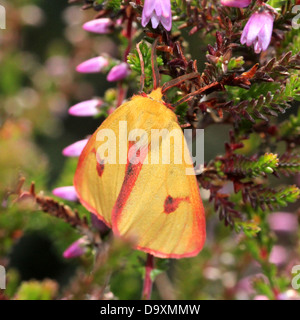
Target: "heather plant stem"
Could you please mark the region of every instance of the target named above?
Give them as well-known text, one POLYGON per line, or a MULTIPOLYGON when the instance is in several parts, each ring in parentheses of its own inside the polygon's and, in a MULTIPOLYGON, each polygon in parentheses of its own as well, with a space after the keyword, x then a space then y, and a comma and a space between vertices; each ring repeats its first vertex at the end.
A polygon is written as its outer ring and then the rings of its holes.
POLYGON ((275 284, 274 285, 274 281, 271 269, 270 268, 270 263, 266 262, 267 263, 261 263, 261 266, 264 274, 267 278, 269 282, 270 287, 272 291, 273 295, 272 299, 278 300, 277 299, 277 298, 279 291, 275 284))
POLYGON ((117 103, 116 107, 118 108, 123 102, 124 98, 125 100, 127 89, 124 88, 123 83, 121 80, 118 84, 118 90, 117 103))
POLYGON ((132 44, 132 25, 133 21, 134 13, 131 13, 129 18, 128 21, 126 33, 126 37, 128 40, 128 44, 124 54, 124 62, 127 62, 127 57, 130 52, 132 44))
POLYGON ((144 89, 145 81, 145 67, 142 54, 140 49, 140 45, 142 42, 143 41, 139 42, 136 46, 140 61, 141 65, 141 76, 140 81, 141 85, 140 89, 141 93, 144 89))
MULTIPOLYGON (((128 21, 126 33, 126 37, 128 40, 128 45, 125 51, 124 56, 124 62, 127 62, 127 57, 130 52, 132 44, 132 26, 134 13, 131 13, 131 14, 128 21)), ((124 88, 123 83, 122 81, 118 83, 118 92, 117 103, 116 107, 118 107, 122 104, 124 99, 125 99, 127 90, 124 88)))
POLYGON ((142 299, 145 300, 150 300, 152 291, 153 282, 151 278, 151 273, 154 268, 154 256, 150 255, 152 254, 147 254, 147 258, 145 268, 145 273, 143 289, 142 295, 142 299))
POLYGON ((158 68, 157 63, 157 55, 156 51, 158 40, 158 38, 156 38, 152 46, 151 53, 152 74, 153 76, 153 89, 155 90, 159 87, 160 81, 160 77, 158 68))

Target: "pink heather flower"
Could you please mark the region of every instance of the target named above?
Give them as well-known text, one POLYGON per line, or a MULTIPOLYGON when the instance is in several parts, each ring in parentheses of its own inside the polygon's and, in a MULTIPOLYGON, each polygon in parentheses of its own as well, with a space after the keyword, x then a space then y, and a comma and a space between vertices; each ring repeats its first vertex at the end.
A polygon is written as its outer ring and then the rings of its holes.
POLYGON ((269 262, 274 264, 278 266, 282 265, 287 262, 288 256, 287 250, 282 246, 278 245, 275 245, 272 249, 271 254, 270 252, 269 262))
POLYGON ((85 237, 79 239, 72 244, 64 251, 63 256, 63 257, 67 259, 74 258, 78 257, 86 253, 87 249, 86 247, 87 243, 85 237))
POLYGON ((269 298, 267 296, 263 295, 258 295, 254 297, 253 300, 269 300, 269 298))
POLYGON ((284 232, 297 232, 298 228, 298 220, 297 215, 291 213, 285 212, 277 212, 268 216, 268 221, 271 229, 275 231, 284 232))
POLYGON ((101 34, 106 34, 111 32, 112 31, 111 28, 113 26, 113 22, 108 18, 100 18, 102 19, 97 19, 87 22, 83 25, 83 29, 90 32, 101 34))
POLYGON ((99 114, 99 108, 103 103, 103 101, 99 99, 93 99, 91 100, 87 100, 79 103, 73 106, 69 109, 69 114, 74 116, 81 117, 95 116, 95 115, 99 114))
POLYGON ((78 201, 78 197, 76 192, 74 186, 67 186, 63 187, 60 187, 56 188, 52 191, 53 195, 54 195, 63 199, 70 201, 74 201, 74 202, 78 201))
POLYGON ((257 54, 262 51, 266 51, 270 43, 273 29, 274 17, 269 11, 264 11, 260 12, 256 12, 252 14, 243 31, 241 38, 241 43, 249 46, 254 45, 254 50, 257 54))
POLYGON ((251 0, 221 0, 221 4, 225 6, 231 7, 235 7, 242 8, 249 6, 251 2, 251 0))
POLYGON ((62 154, 67 157, 79 157, 81 153, 86 145, 88 141, 88 139, 84 139, 76 142, 70 145, 63 149, 62 154))
POLYGON ((107 65, 108 67, 108 60, 105 58, 101 56, 100 56, 88 60, 78 65, 76 69, 78 71, 76 72, 85 73, 96 73, 101 72, 107 65))
POLYGON ((172 20, 171 5, 170 0, 145 0, 142 15, 142 26, 144 27, 149 23, 150 19, 152 23, 152 27, 155 29, 157 28, 159 23, 161 23, 166 30, 170 31, 172 27, 172 20))
POLYGON ((110 71, 107 76, 107 80, 110 82, 119 81, 127 77, 130 73, 130 71, 127 63, 124 62, 120 64, 113 67, 110 71))

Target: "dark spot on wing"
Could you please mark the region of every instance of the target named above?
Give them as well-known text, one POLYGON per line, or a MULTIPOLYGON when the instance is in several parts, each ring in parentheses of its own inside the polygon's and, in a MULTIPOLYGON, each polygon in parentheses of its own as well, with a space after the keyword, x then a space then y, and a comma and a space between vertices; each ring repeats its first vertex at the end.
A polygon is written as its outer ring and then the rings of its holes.
POLYGON ((166 199, 164 205, 164 212, 167 214, 169 214, 175 211, 177 211, 176 210, 181 202, 184 201, 188 201, 188 197, 184 198, 174 198, 169 195, 166 199))

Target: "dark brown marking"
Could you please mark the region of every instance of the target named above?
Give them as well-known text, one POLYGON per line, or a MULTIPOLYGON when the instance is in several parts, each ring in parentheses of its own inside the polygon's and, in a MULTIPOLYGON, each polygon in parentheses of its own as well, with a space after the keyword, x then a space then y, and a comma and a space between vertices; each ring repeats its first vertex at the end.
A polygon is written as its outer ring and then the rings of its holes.
POLYGON ((174 198, 169 195, 166 199, 164 205, 164 213, 169 214, 175 211, 177 211, 176 210, 181 202, 184 201, 188 201, 188 197, 186 198, 174 198))
POLYGON ((99 163, 97 160, 97 164, 96 166, 97 172, 100 178, 103 174, 104 170, 104 163, 99 163))
POLYGON ((100 177, 103 175, 104 169, 105 163, 104 165, 104 160, 100 159, 100 158, 96 152, 95 148, 94 148, 90 151, 95 154, 96 158, 96 163, 97 161, 96 168, 99 178, 100 177))

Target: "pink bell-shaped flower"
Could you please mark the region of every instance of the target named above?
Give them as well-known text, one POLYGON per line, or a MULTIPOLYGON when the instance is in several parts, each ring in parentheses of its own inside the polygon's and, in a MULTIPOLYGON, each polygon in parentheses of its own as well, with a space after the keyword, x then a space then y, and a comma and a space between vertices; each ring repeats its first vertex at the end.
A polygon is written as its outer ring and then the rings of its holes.
POLYGON ((274 18, 273 14, 266 10, 260 12, 256 12, 252 14, 245 27, 242 34, 241 39, 241 43, 249 46, 253 45, 255 53, 259 53, 262 51, 266 51, 271 41, 272 34, 273 28, 274 18))
POLYGON ((160 22, 166 30, 170 31, 172 27, 172 18, 171 5, 170 0, 145 0, 142 15, 142 26, 144 27, 149 23, 150 19, 152 23, 152 26, 155 30, 158 26, 160 22))

